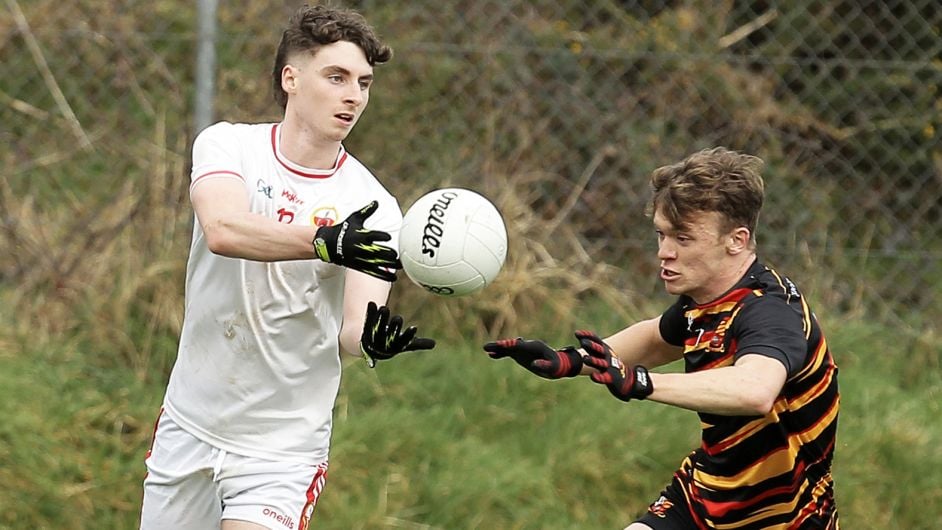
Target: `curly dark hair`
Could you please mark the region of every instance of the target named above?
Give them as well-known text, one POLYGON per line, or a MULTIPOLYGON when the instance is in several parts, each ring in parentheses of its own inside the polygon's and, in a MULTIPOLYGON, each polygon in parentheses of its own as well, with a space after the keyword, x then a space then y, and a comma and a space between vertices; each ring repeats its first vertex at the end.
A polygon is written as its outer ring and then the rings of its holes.
POLYGON ((385 63, 391 59, 393 53, 391 48, 382 42, 363 16, 352 10, 331 8, 324 6, 314 6, 304 5, 291 17, 283 34, 276 53, 272 75, 272 83, 274 99, 284 111, 287 103, 287 95, 281 87, 281 74, 290 57, 299 53, 314 54, 323 46, 340 41, 347 41, 356 44, 364 51, 368 63, 372 66, 385 63))

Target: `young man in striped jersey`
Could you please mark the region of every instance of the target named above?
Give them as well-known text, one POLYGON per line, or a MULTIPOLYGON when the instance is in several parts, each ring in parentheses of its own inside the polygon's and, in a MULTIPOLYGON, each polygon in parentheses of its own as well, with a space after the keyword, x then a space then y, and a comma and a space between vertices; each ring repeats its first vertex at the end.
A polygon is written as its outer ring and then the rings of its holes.
POLYGON ((760 159, 719 147, 695 153, 683 161, 656 169, 651 176, 653 195, 649 208, 658 238, 659 274, 668 292, 679 297, 662 315, 628 327, 603 340, 588 330, 574 333, 582 349, 570 347, 557 351, 536 340, 508 339, 486 344, 483 348, 494 358, 509 357, 536 374, 551 379, 585 374, 620 400, 645 399, 697 411, 703 425, 702 444, 684 459, 672 480, 643 515, 625 530, 736 529, 839 529, 831 472, 839 405, 837 370, 818 322, 796 284, 757 260, 755 232, 764 196, 760 159), (686 373, 650 373, 646 370, 682 358, 686 373))
POLYGON ((185 311, 178 352, 146 463, 141 529, 306 530, 327 476, 333 409, 341 377, 340 352, 366 356, 370 364, 408 350, 432 348, 434 341, 418 337, 384 306, 399 264, 395 247, 403 215, 394 196, 341 144, 366 109, 374 77, 373 67, 389 60, 392 52, 358 13, 346 10, 303 5, 289 21, 276 54, 272 76, 276 100, 285 112, 281 122, 256 124, 220 122, 203 130, 194 142, 190 194, 196 219, 186 274, 185 311))

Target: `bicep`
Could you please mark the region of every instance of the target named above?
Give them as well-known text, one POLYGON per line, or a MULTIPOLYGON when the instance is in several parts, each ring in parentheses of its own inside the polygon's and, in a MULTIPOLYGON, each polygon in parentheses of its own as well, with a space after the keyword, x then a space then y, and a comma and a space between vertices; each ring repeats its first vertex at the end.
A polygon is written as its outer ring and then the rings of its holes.
POLYGON ((218 177, 206 177, 202 180, 193 183, 190 190, 190 199, 198 220, 204 231, 223 218, 229 215, 249 212, 249 200, 244 183, 240 178, 232 176, 220 176, 218 177))
POLYGON ((787 378, 787 370, 785 365, 781 360, 763 355, 746 353, 736 360, 734 367, 743 372, 747 380, 752 382, 754 389, 763 392, 768 400, 774 400, 781 392, 787 378))

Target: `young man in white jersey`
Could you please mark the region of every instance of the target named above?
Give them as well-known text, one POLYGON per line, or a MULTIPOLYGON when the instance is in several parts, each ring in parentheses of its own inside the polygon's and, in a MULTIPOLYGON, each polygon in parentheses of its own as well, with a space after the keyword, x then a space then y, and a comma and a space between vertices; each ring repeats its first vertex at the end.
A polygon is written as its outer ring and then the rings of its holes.
POLYGON ((433 348, 433 340, 415 337, 416 327, 407 327, 384 306, 399 264, 395 250, 402 217, 397 201, 358 160, 345 151, 342 143, 368 104, 374 66, 390 60, 392 52, 359 14, 346 10, 304 6, 291 19, 279 46, 273 71, 275 97, 284 110, 283 122, 271 124, 236 124, 220 122, 203 130, 194 142, 190 195, 196 218, 187 269, 185 317, 178 352, 147 461, 140 528, 188 530, 306 529, 326 478, 332 414, 341 376, 340 352, 365 356, 370 365, 405 351, 433 348))

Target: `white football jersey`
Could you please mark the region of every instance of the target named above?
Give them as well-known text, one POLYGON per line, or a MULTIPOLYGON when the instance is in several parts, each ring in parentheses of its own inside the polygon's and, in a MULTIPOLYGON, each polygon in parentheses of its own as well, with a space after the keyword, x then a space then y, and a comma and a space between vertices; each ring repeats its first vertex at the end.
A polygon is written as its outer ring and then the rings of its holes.
MULTIPOLYGON (((262 458, 318 464, 327 460, 332 423, 332 411, 340 384, 339 332, 342 319, 344 269, 315 259, 277 262, 259 262, 216 255, 208 249, 199 221, 195 221, 186 275, 184 321, 177 356, 165 397, 165 409, 180 426, 203 441, 233 453, 262 458)), ((202 131, 194 142, 191 191, 207 178, 241 179, 249 196, 251 211, 285 223, 320 225, 337 223, 376 198, 380 208, 365 222, 367 228, 389 232, 394 239, 386 244, 396 249, 402 214, 397 201, 358 160, 341 148, 334 167, 328 170, 308 169, 292 163, 279 152, 279 124, 233 124, 222 121, 202 131)))

